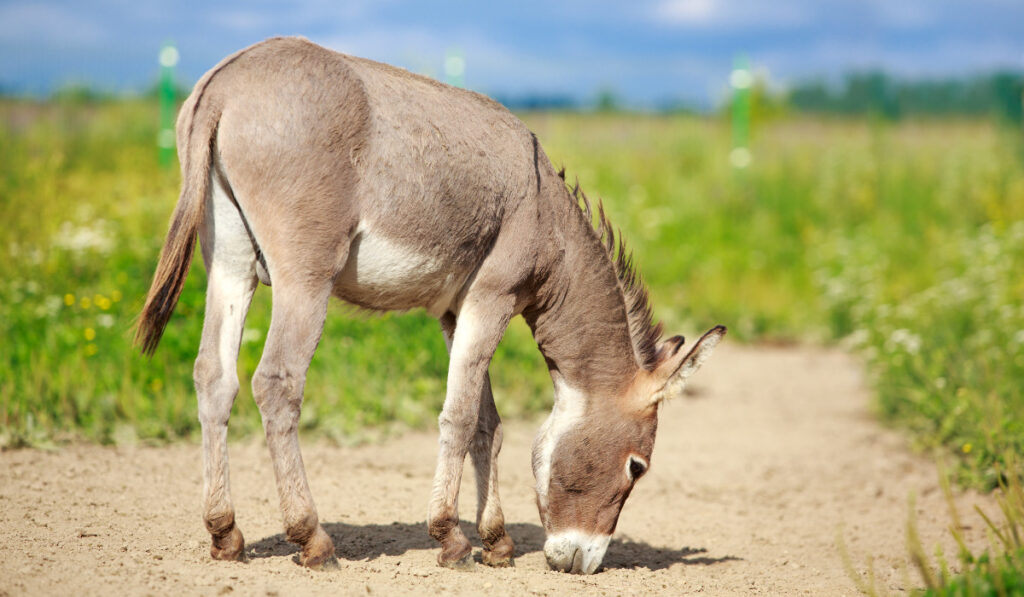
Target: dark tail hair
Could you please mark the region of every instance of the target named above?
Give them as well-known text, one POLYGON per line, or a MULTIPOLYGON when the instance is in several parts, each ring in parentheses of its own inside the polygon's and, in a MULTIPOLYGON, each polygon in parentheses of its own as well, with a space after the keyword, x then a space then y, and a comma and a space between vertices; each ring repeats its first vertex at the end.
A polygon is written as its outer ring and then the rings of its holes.
POLYGON ((210 73, 183 106, 178 125, 178 147, 182 168, 182 188, 146 301, 138 320, 134 341, 144 354, 151 355, 156 349, 179 298, 192 262, 198 229, 204 218, 210 181, 212 147, 220 111, 200 105, 203 90, 210 77, 210 73))

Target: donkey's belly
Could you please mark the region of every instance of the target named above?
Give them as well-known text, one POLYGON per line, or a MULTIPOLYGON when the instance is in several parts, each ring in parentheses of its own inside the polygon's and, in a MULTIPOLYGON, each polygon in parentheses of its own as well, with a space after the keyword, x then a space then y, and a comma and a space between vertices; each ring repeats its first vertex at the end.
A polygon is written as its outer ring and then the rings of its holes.
POLYGON ((353 240, 345 266, 336 279, 333 291, 337 297, 362 307, 377 310, 406 310, 423 306, 431 314, 439 316, 449 309, 468 278, 469 271, 438 255, 415 250, 378 235, 361 231, 353 240))

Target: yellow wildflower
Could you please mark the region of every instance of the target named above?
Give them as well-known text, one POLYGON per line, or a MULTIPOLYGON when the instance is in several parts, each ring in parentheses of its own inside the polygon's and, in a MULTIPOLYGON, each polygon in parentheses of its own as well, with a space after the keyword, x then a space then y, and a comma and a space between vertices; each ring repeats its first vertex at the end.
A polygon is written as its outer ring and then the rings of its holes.
POLYGON ((102 310, 108 310, 111 306, 112 303, 110 299, 102 295, 98 295, 95 299, 97 306, 102 310))
POLYGON ((82 297, 80 300, 80 304, 81 308, 87 310, 91 308, 92 302, 90 298, 88 297, 82 297))
POLYGON ((64 295, 64 302, 66 306, 72 306, 75 304, 76 300, 74 294, 69 293, 64 295))
POLYGON ((98 350, 97 346, 91 343, 85 346, 85 352, 87 356, 92 356, 97 354, 98 350))
POLYGON ((972 444, 968 442, 969 443, 965 443, 962 447, 962 450, 964 454, 968 454, 971 452, 972 448, 972 444))
POLYGON ((111 294, 111 298, 114 303, 118 302, 122 299, 122 295, 121 291, 117 290, 113 290, 111 294))
POLYGON ((84 336, 86 340, 90 342, 96 338, 96 333, 94 329, 89 327, 84 330, 84 336))

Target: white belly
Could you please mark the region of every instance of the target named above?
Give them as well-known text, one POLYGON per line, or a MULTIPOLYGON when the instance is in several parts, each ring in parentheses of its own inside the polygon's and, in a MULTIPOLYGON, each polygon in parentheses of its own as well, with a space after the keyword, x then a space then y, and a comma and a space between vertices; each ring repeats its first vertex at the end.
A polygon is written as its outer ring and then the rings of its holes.
POLYGON ((404 246, 367 229, 361 229, 352 242, 346 264, 335 282, 334 293, 340 298, 366 308, 377 310, 405 310, 423 306, 433 315, 439 316, 449 309, 466 280, 468 272, 455 271, 450 263, 435 255, 404 246))

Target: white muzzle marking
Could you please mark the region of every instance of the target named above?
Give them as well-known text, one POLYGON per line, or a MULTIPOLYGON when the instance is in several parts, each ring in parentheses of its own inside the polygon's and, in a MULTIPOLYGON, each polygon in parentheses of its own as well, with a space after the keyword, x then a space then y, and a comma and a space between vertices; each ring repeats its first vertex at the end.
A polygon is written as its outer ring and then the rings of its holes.
POLYGON ((549 567, 556 570, 578 574, 591 574, 596 571, 602 560, 610 541, 611 535, 597 535, 575 530, 570 530, 551 535, 547 539, 544 546, 544 551, 549 567))

